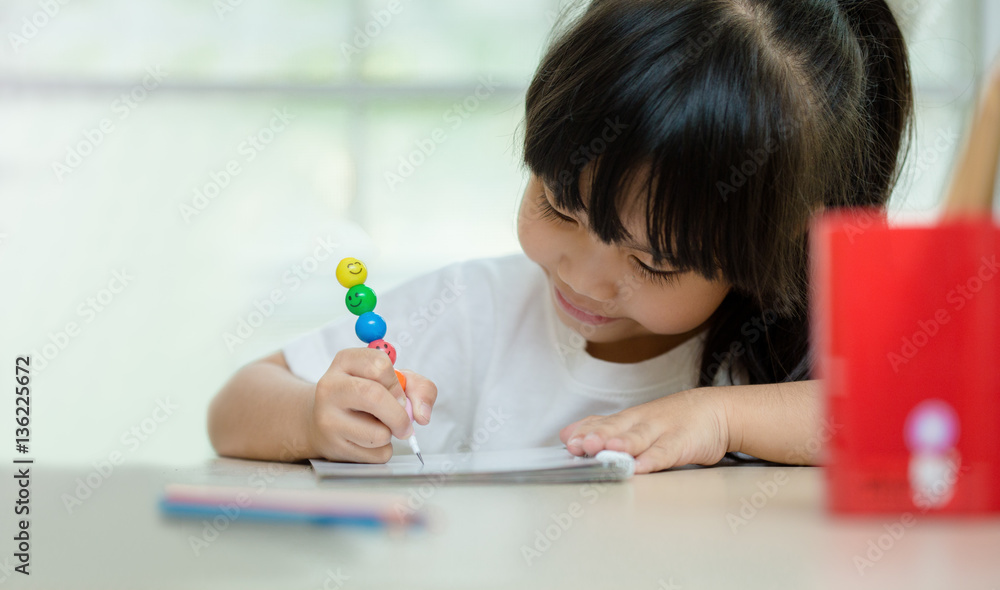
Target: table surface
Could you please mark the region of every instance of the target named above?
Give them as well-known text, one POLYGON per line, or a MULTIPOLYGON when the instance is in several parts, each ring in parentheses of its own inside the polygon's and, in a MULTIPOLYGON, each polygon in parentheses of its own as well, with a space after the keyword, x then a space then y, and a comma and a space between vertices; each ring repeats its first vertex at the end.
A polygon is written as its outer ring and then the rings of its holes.
MULTIPOLYGON (((825 512, 823 472, 817 468, 748 465, 686 469, 641 476, 623 483, 589 484, 477 486, 452 483, 378 487, 382 490, 425 496, 433 526, 407 531, 264 523, 235 519, 212 539, 204 521, 163 517, 157 503, 166 484, 176 482, 280 488, 323 488, 307 465, 270 463, 220 458, 187 468, 120 465, 70 513, 63 502, 92 471, 33 465, 31 485, 31 576, 12 573, 14 548, 9 535, 1 559, 3 581, 15 588, 305 588, 320 589, 407 588, 621 588, 657 590, 683 588, 897 588, 919 589, 966 588, 1000 590, 1000 518, 943 519, 917 514, 911 526, 900 525, 900 515, 837 519, 825 512), (211 538, 196 554, 191 538, 211 538)), ((3 485, 3 503, 12 507, 16 490, 3 485)))

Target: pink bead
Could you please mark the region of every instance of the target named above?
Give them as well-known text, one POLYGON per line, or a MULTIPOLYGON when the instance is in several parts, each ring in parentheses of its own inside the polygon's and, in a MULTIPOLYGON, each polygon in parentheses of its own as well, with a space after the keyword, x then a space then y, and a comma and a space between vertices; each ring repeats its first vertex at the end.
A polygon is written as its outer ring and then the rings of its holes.
POLYGON ((368 345, 368 347, 373 349, 380 350, 388 354, 392 364, 395 364, 397 356, 397 352, 394 346, 382 339, 372 341, 368 345))

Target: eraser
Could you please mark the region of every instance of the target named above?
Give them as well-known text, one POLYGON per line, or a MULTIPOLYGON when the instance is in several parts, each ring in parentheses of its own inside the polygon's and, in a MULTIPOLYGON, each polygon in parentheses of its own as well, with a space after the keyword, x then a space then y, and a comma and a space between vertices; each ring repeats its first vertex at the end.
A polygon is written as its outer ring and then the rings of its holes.
POLYGON ((635 471, 635 459, 627 453, 618 451, 608 450, 602 450, 595 455, 595 458, 605 464, 613 465, 625 473, 626 477, 631 477, 635 471))

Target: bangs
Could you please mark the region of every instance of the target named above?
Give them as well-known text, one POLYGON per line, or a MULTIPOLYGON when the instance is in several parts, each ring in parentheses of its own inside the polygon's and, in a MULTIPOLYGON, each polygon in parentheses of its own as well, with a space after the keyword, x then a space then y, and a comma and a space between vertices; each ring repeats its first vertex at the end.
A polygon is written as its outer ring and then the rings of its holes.
POLYGON ((812 102, 787 65, 760 50, 760 39, 733 14, 731 3, 706 0, 699 2, 594 2, 569 31, 557 38, 537 70, 526 97, 524 157, 527 167, 552 190, 556 205, 572 212, 585 211, 591 231, 605 243, 647 240, 656 261, 715 280, 720 274, 738 290, 754 296, 762 306, 785 310, 798 295, 795 285, 801 278, 775 269, 796 267, 790 259, 803 256, 804 227, 812 206, 805 195, 820 194, 825 181, 805 140, 816 114, 804 112, 812 102), (626 226, 629 213, 645 218, 645 236, 630 236, 626 226), (580 193, 581 178, 586 182, 587 202, 580 193), (614 9, 613 17, 602 13, 614 9))

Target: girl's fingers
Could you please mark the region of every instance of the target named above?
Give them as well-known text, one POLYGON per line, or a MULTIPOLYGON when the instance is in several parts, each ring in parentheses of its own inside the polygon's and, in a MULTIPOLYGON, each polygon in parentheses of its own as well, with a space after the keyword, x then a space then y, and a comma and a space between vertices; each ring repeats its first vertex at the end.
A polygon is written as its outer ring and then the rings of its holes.
POLYGON ((392 456, 392 445, 390 444, 375 448, 366 448, 349 441, 345 441, 336 461, 344 461, 362 463, 386 463, 392 456))
POLYGON ((315 448, 322 457, 337 461, 347 461, 367 463, 384 463, 392 456, 392 448, 388 441, 388 428, 370 415, 337 408, 329 408, 320 421, 319 427, 323 430, 315 448))
MULTIPOLYGON (((606 449, 625 452, 631 455, 635 456, 647 450, 655 442, 658 437, 658 433, 652 428, 648 422, 639 422, 634 424, 626 431, 614 436, 606 441, 606 449)), ((660 430, 659 435, 664 434, 660 430)))
POLYGON ((571 454, 578 456, 586 455, 586 451, 584 451, 582 442, 585 435, 585 429, 593 422, 602 418, 602 416, 592 416, 578 421, 564 428, 560 432, 560 440, 564 443, 571 454), (577 435, 582 431, 584 434, 577 435))
POLYGON ((568 443, 572 436, 580 425, 585 421, 583 420, 579 420, 565 427, 561 430, 559 435, 561 440, 564 444, 568 443))
POLYGON ((390 444, 392 434, 389 428, 370 414, 356 411, 348 410, 345 422, 342 429, 342 435, 344 439, 366 449, 376 449, 390 444))
POLYGON ((635 457, 635 474, 641 474, 650 473, 670 468, 679 465, 679 452, 674 448, 669 447, 665 448, 658 445, 653 445, 635 457))
POLYGON ((350 376, 357 377, 375 382, 381 385, 397 400, 405 397, 402 387, 399 383, 388 355, 379 350, 364 348, 351 348, 344 349, 337 353, 331 365, 331 369, 335 369, 350 376))
MULTIPOLYGON (((412 432, 412 426, 405 410, 405 396, 397 399, 383 386, 379 383, 368 379, 357 377, 349 377, 347 383, 348 396, 344 403, 346 409, 368 413, 391 430, 391 434, 401 439, 409 437, 412 432), (400 398, 404 403, 400 404, 400 398)), ((400 388, 397 382, 396 387, 400 388)))
POLYGON ((406 395, 411 401, 414 418, 418 424, 425 425, 429 423, 431 414, 437 395, 437 389, 434 383, 425 377, 409 370, 401 369, 400 372, 404 374, 406 378, 406 395))
POLYGON ((631 420, 620 413, 609 416, 597 416, 584 419, 574 431, 570 434, 566 444, 572 454, 586 454, 592 456, 605 449, 606 441, 616 437, 632 426, 631 420))

